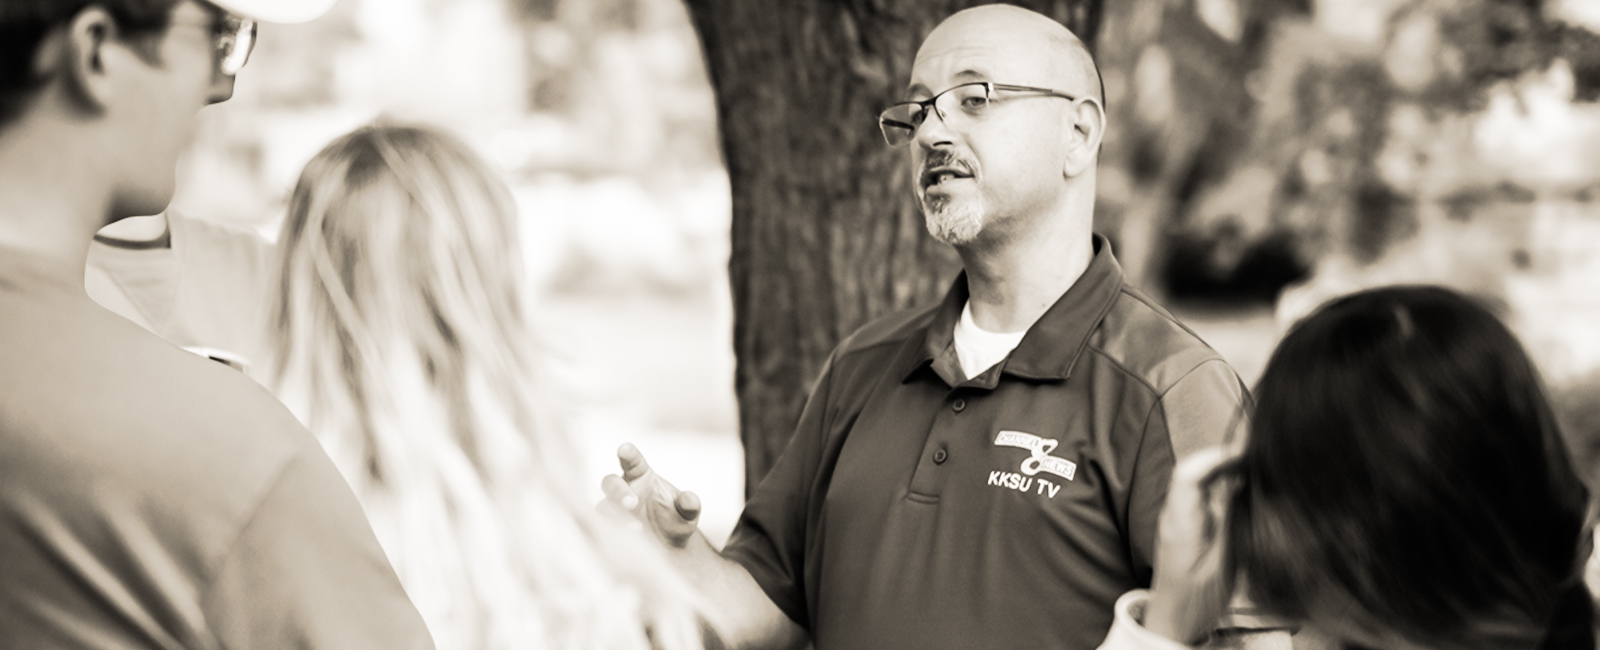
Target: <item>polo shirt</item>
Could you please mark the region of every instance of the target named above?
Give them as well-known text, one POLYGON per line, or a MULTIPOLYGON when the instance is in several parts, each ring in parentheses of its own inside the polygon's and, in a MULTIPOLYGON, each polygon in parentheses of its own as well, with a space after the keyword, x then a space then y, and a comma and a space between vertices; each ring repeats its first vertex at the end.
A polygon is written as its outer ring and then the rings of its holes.
POLYGON ((184 351, 91 302, 76 271, 24 252, 0 247, 0 648, 55 649, 133 648, 246 650, 256 648, 432 649, 424 622, 409 602, 351 491, 313 436, 263 388, 231 369, 184 351))
POLYGON ((1095 255, 1085 273, 1028 331, 1006 360, 965 380, 952 344, 952 331, 968 298, 965 274, 958 277, 940 305, 878 319, 852 334, 832 353, 808 400, 790 445, 748 502, 723 554, 745 567, 776 605, 809 632, 817 648, 1096 648, 1110 627, 1119 595, 1150 584, 1157 519, 1176 457, 1219 442, 1244 424, 1245 386, 1219 355, 1144 294, 1127 284, 1106 240, 1094 237, 1095 255))

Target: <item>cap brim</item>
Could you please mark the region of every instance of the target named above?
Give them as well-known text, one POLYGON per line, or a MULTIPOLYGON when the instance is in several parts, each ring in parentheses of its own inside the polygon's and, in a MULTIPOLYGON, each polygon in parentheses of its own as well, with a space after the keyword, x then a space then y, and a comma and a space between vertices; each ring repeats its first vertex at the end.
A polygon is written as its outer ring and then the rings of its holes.
POLYGON ((209 0, 214 4, 238 15, 262 22, 288 24, 307 22, 321 16, 329 10, 336 0, 209 0))

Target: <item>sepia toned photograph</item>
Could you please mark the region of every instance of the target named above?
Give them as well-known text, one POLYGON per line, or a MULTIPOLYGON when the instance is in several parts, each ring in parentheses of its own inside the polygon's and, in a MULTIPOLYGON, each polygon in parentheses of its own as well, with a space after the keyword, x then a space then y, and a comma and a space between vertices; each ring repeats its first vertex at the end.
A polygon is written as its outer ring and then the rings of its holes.
POLYGON ((1597 650, 1600 580, 1600 0, 25 0, 0 0, 0 650, 540 649, 1597 650))

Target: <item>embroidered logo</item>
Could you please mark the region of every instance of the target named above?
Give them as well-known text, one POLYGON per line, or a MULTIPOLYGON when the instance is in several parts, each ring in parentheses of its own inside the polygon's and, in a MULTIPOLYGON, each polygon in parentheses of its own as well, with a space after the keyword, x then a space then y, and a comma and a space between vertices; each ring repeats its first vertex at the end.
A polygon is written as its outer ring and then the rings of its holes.
POLYGON ((1059 476, 1067 480, 1074 480, 1076 464, 1061 457, 1050 456, 1049 452, 1056 448, 1060 442, 1054 439, 1045 439, 1033 434, 1016 431, 1000 431, 995 440, 995 445, 1021 448, 1030 451, 1030 457, 1021 463, 1020 471, 1025 475, 1031 477, 1041 472, 1045 472, 1059 476))

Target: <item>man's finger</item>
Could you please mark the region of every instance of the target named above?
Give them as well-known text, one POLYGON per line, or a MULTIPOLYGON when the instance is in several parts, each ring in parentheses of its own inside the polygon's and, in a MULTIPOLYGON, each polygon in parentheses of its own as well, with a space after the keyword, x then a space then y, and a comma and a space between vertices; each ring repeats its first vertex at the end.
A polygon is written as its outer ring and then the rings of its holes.
POLYGON ((627 511, 632 511, 639 505, 639 499, 625 480, 619 476, 614 474, 603 477, 601 487, 603 492, 606 496, 607 500, 615 504, 620 508, 627 511))
POLYGON ((625 443, 619 447, 617 452, 619 463, 623 471, 622 478, 629 482, 635 481, 644 476, 650 469, 642 453, 631 443, 625 443))
POLYGON ((674 502, 675 507, 680 517, 687 522, 694 522, 697 518, 701 511, 702 504, 699 498, 695 493, 688 491, 684 491, 679 493, 674 502))

